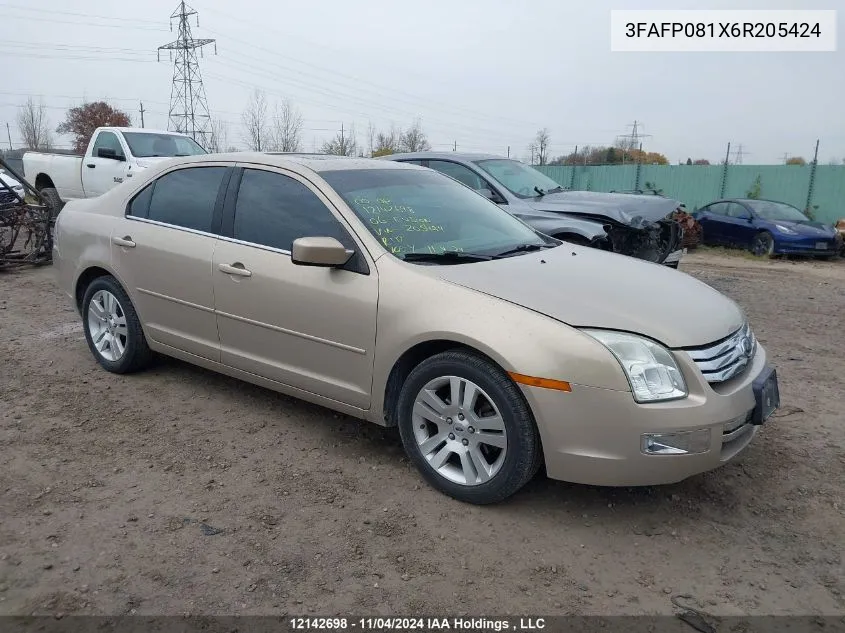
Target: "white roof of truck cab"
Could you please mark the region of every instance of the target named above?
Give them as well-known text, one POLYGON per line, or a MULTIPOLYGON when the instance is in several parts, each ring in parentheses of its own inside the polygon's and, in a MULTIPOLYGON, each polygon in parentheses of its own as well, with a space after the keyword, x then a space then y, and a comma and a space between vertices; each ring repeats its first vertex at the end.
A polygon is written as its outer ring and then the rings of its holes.
POLYGON ((136 133, 161 134, 171 135, 186 136, 186 134, 179 132, 147 128, 133 127, 115 127, 105 126, 98 129, 103 130, 136 133))

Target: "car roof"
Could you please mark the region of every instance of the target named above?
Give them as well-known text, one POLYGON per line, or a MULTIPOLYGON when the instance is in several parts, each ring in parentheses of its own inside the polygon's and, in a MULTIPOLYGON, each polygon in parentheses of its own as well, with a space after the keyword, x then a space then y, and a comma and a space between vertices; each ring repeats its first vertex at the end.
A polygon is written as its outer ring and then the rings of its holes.
POLYGON ((179 165, 185 165, 195 162, 207 162, 212 161, 246 163, 251 163, 284 168, 303 167, 317 173, 331 171, 373 169, 426 169, 418 166, 400 163, 388 162, 370 158, 350 157, 320 154, 269 152, 233 152, 229 153, 203 154, 187 157, 180 157, 179 165))
POLYGON ((387 155, 378 158, 394 161, 404 159, 431 159, 454 160, 465 161, 470 162, 479 160, 498 159, 507 159, 507 157, 493 154, 481 153, 453 152, 414 152, 412 153, 399 153, 387 155))

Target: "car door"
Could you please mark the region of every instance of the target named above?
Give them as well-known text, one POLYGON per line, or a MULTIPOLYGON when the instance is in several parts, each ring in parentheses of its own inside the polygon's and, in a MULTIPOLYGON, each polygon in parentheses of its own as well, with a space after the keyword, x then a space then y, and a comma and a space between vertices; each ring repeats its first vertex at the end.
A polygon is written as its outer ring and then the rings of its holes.
POLYGON ((726 243, 733 245, 745 246, 746 247, 750 245, 757 231, 752 221, 752 217, 751 213, 743 204, 736 202, 729 202, 727 205, 725 215, 722 222, 724 239, 726 243))
POLYGON ((109 131, 100 131, 91 147, 90 154, 84 157, 82 171, 83 187, 86 197, 95 197, 101 195, 123 181, 127 170, 126 152, 117 134, 109 131), (114 152, 114 158, 106 158, 98 156, 100 148, 114 152))
POLYGON ((723 226, 727 209, 727 203, 719 202, 704 207, 697 212, 695 217, 699 222, 702 228, 703 238, 704 243, 715 245, 724 243, 725 237, 723 226))
POLYGON ((219 362, 220 352, 214 304, 212 260, 222 215, 222 205, 231 166, 213 164, 178 168, 162 175, 139 192, 129 203, 125 217, 118 221, 112 233, 112 260, 116 273, 131 296, 147 335, 151 340, 197 356, 219 362))
POLYGON ((375 267, 369 264, 361 246, 354 240, 349 229, 317 187, 299 175, 278 168, 239 168, 227 199, 221 238, 215 251, 212 270, 222 362, 229 366, 362 409, 369 408, 375 343, 378 282, 375 267), (343 269, 295 265, 291 260, 292 241, 305 236, 332 236, 357 253, 343 269))

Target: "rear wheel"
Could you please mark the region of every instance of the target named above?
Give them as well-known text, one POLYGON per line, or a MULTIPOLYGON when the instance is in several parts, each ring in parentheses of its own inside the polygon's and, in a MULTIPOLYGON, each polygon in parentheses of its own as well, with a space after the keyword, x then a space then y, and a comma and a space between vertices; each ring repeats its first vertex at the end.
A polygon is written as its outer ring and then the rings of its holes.
POLYGON ((536 474, 541 464, 542 450, 532 414, 519 389, 499 367, 477 354, 456 350, 442 353, 425 360, 412 371, 403 385, 398 402, 399 430, 406 452, 424 478, 436 489, 459 500, 476 504, 489 504, 503 500, 516 492, 536 474))
POLYGON ((113 277, 105 276, 94 279, 86 289, 82 303, 83 327, 88 346, 98 363, 108 371, 121 374, 135 372, 148 366, 152 358, 152 353, 148 346, 136 312, 127 294, 113 277))
POLYGON ((774 255, 774 239, 770 232, 762 231, 756 235, 752 241, 751 250, 752 254, 759 257, 770 257, 774 255))

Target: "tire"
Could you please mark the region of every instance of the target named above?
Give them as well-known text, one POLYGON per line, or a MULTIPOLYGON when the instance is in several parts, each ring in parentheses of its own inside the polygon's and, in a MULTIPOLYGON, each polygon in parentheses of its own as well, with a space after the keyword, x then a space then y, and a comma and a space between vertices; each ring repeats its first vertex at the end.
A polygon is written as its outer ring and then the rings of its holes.
POLYGON ((398 401, 398 427, 406 453, 427 482, 442 493, 464 502, 481 505, 500 502, 518 491, 537 473, 542 463, 542 446, 533 416, 520 390, 503 370, 479 354, 454 350, 441 353, 425 360, 412 370, 402 387, 398 401), (469 397, 467 401, 451 404, 452 382, 458 383, 459 398, 469 397), (470 385, 475 388, 476 398, 468 396, 470 385))
POLYGON ((65 203, 61 199, 56 189, 51 187, 46 187, 40 190, 41 194, 46 200, 51 212, 51 219, 55 220, 65 203))
POLYGON ((85 290, 81 310, 85 337, 92 354, 101 366, 109 372, 120 374, 136 372, 149 366, 152 360, 152 353, 148 346, 136 312, 128 296, 117 280, 110 276, 102 276, 93 280, 85 290), (109 296, 114 299, 115 307, 111 308, 109 296), (112 323, 108 322, 112 317, 116 317, 112 323))
POLYGON ((774 239, 771 233, 767 231, 761 231, 760 233, 756 234, 751 243, 751 251, 755 256, 762 257, 772 257, 774 254, 774 239))

